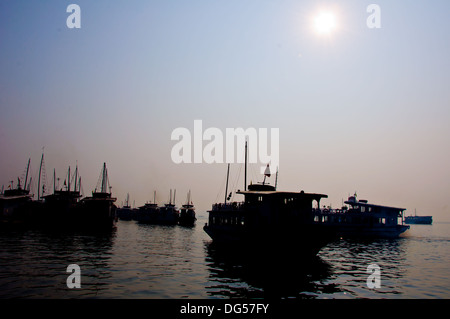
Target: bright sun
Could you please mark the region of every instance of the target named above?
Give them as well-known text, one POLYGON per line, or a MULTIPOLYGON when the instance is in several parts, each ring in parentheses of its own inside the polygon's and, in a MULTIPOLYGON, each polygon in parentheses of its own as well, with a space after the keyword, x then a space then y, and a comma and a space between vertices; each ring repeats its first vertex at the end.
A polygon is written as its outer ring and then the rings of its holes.
POLYGON ((318 34, 327 35, 331 34, 336 28, 336 19, 335 15, 331 12, 326 11, 328 12, 321 12, 315 17, 314 22, 315 29, 318 34))

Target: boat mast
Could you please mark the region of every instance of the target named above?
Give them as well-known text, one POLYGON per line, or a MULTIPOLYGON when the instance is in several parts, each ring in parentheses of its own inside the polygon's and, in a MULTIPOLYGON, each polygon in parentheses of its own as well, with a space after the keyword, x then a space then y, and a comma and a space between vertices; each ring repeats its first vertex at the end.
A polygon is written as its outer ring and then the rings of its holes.
POLYGON ((44 158, 44 154, 42 154, 40 165, 39 173, 38 182, 38 196, 37 198, 39 201, 40 197, 40 184, 41 176, 42 166, 44 158))
POLYGON ((78 167, 76 164, 75 177, 75 183, 74 190, 76 193, 77 187, 77 177, 78 171, 78 167))
POLYGON ((27 187, 27 182, 29 169, 30 163, 30 159, 29 159, 27 167, 26 175, 25 180, 24 188, 26 191, 27 187))
POLYGON ((277 188, 278 174, 278 166, 277 169, 276 173, 275 186, 275 191, 277 188))
POLYGON ((53 193, 55 193, 56 187, 56 174, 55 169, 54 167, 54 172, 53 177, 54 182, 53 185, 54 183, 53 187, 54 185, 53 193))
POLYGON ((106 163, 104 163, 103 168, 103 173, 102 184, 101 191, 102 193, 106 193, 107 191, 107 176, 106 163))
POLYGON ((228 189, 229 173, 230 167, 230 163, 228 163, 227 176, 226 188, 225 195, 225 199, 224 203, 226 206, 227 197, 228 189))
POLYGON ((245 143, 245 166, 244 183, 244 191, 248 190, 247 189, 247 140, 245 143))
POLYGON ((173 201, 174 201, 173 205, 175 205, 175 199, 176 193, 176 189, 174 189, 174 194, 173 201))
POLYGON ((67 190, 70 191, 70 167, 69 165, 68 172, 68 179, 67 188, 68 186, 67 190))

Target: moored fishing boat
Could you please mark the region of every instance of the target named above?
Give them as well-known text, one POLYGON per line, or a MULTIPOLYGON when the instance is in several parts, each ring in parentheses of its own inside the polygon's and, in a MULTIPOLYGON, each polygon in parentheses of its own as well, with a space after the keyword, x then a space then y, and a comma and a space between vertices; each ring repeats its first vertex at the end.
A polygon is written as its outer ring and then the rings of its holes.
POLYGON ((109 181, 106 167, 106 163, 104 163, 100 177, 101 179, 101 184, 100 191, 97 191, 97 187, 92 193, 92 196, 83 198, 79 204, 75 223, 82 228, 97 229, 111 229, 114 227, 117 220, 115 203, 116 198, 112 197, 111 188, 109 185, 109 181))
POLYGON ((125 205, 122 206, 117 208, 116 212, 117 216, 118 219, 122 220, 126 220, 128 221, 136 219, 136 214, 138 210, 134 208, 131 207, 129 203, 129 194, 127 194, 125 205))
POLYGON ((172 200, 172 190, 170 190, 170 196, 169 203, 165 204, 159 208, 158 216, 157 221, 158 224, 169 225, 174 225, 178 224, 179 216, 180 213, 178 209, 175 204, 175 199, 176 189, 174 192, 173 203, 172 200))
POLYGON ((30 165, 30 159, 27 166, 25 181, 23 189, 22 187, 20 178, 17 179, 17 185, 15 189, 12 181, 8 188, 0 193, 0 221, 2 225, 14 223, 15 224, 23 224, 28 222, 31 216, 32 210, 32 196, 30 193, 29 186, 27 187, 29 167, 30 165))
POLYGON ((186 226, 192 226, 195 224, 196 218, 195 208, 191 200, 191 193, 189 190, 187 197, 187 202, 183 205, 182 206, 180 210, 179 221, 179 225, 186 226))
POLYGON ((156 202, 156 191, 154 191, 153 202, 148 202, 146 203, 142 206, 138 208, 136 215, 136 219, 139 223, 148 224, 158 224, 160 219, 159 214, 159 208, 156 202))

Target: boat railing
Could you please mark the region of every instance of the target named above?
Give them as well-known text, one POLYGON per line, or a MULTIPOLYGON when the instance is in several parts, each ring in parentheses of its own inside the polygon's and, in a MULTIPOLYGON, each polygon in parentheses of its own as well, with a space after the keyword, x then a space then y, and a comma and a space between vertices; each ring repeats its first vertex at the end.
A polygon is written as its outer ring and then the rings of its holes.
POLYGON ((217 203, 212 205, 212 210, 215 211, 222 211, 226 210, 228 211, 230 210, 235 211, 239 211, 244 209, 244 202, 232 202, 230 203, 217 203))
POLYGON ((328 214, 344 214, 350 211, 347 209, 337 209, 319 208, 313 208, 312 211, 313 214, 327 215, 328 214))

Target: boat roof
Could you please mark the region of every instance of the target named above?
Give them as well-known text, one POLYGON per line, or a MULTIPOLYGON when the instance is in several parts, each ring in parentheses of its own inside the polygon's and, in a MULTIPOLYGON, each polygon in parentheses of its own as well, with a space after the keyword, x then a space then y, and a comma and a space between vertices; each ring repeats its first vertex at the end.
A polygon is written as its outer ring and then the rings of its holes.
POLYGON ((15 200, 19 199, 30 198, 31 200, 32 196, 32 195, 27 194, 21 195, 10 196, 6 196, 2 194, 1 196, 0 194, 0 199, 3 200, 15 200))
POLYGON ((407 209, 406 208, 402 208, 387 206, 372 204, 370 204, 365 202, 357 201, 359 202, 348 201, 343 202, 352 206, 370 207, 374 207, 392 209, 399 210, 403 211, 407 209))
POLYGON ((298 192, 278 191, 251 191, 253 190, 245 191, 239 191, 239 190, 235 193, 239 194, 248 195, 281 195, 284 197, 290 197, 294 196, 295 197, 302 196, 306 196, 316 198, 328 198, 328 195, 323 194, 311 193, 306 193, 303 191, 298 192))

